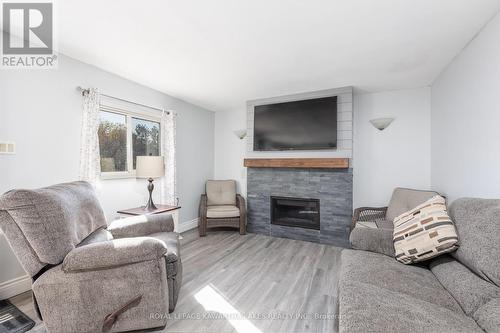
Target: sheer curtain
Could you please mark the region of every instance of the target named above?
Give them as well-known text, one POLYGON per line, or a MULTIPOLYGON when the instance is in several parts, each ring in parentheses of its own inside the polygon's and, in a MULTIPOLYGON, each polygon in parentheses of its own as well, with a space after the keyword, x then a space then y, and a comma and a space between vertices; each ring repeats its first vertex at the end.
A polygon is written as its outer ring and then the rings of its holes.
POLYGON ((161 117, 161 155, 164 156, 165 162, 165 177, 162 178, 161 183, 161 202, 170 205, 177 205, 176 158, 176 114, 172 111, 163 111, 161 117))
POLYGON ((81 133, 80 161, 79 174, 79 179, 95 183, 99 179, 100 173, 100 159, 98 133, 99 123, 99 117, 100 95, 98 89, 92 88, 83 92, 83 109, 81 133))

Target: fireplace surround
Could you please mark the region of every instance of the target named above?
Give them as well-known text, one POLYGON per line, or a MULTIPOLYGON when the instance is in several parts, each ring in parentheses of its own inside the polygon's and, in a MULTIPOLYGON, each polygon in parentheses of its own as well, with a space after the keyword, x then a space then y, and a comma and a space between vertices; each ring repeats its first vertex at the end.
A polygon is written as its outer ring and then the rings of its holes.
POLYGON ((247 228, 248 232, 263 234, 271 236, 289 238, 333 245, 343 247, 350 247, 348 238, 352 219, 352 168, 338 169, 298 168, 273 168, 249 167, 247 173, 247 228), (272 223, 271 197, 292 198, 304 198, 318 200, 320 204, 319 211, 319 229, 294 226, 272 223))

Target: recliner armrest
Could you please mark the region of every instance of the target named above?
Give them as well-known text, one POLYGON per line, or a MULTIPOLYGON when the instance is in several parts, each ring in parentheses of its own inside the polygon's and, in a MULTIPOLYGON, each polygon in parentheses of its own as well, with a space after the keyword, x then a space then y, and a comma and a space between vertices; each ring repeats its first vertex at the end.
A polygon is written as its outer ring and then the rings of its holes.
POLYGON ((131 237, 146 236, 153 233, 164 232, 174 232, 174 223, 172 215, 169 213, 164 213, 160 214, 156 214, 135 216, 115 220, 106 228, 112 234, 114 238, 120 238, 131 237))
POLYGON ((62 267, 65 272, 70 272, 110 268, 140 262, 158 259, 162 257, 167 251, 165 243, 157 239, 150 237, 135 237, 131 238, 114 239, 106 241, 94 243, 75 248, 67 254, 63 262, 62 267))

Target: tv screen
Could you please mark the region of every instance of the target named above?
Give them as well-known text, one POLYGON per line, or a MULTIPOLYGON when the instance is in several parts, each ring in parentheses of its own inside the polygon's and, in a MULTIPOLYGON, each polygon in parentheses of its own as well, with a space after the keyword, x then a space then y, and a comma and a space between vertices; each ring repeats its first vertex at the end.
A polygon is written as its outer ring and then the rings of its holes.
POLYGON ((299 150, 334 149, 337 145, 337 96, 289 102, 254 106, 254 151, 299 150))

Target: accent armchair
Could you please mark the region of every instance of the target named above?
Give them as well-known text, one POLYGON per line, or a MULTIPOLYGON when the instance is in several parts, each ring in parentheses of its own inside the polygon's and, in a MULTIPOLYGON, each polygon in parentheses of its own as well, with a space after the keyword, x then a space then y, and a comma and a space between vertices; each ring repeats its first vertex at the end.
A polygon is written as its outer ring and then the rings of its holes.
POLYGON ((390 256, 394 256, 393 235, 393 220, 401 214, 415 207, 438 194, 437 192, 431 191, 402 188, 395 188, 388 206, 384 207, 362 207, 354 210, 350 236, 351 248, 381 253, 390 256))
POLYGON ((12 190, 0 197, 0 225, 12 249, 33 281, 32 289, 35 309, 49 332, 113 332, 145 329, 165 326, 167 318, 166 313, 174 309, 182 279, 182 267, 179 249, 179 235, 173 232, 174 224, 170 214, 163 214, 131 217, 114 221, 107 227, 105 217, 91 185, 85 182, 72 182, 35 190, 12 190))
POLYGON ((236 182, 233 180, 210 180, 206 182, 206 194, 201 195, 199 210, 199 226, 198 228, 200 236, 205 236, 208 228, 223 227, 229 227, 238 229, 241 235, 246 234, 246 209, 244 197, 236 193, 236 182))

